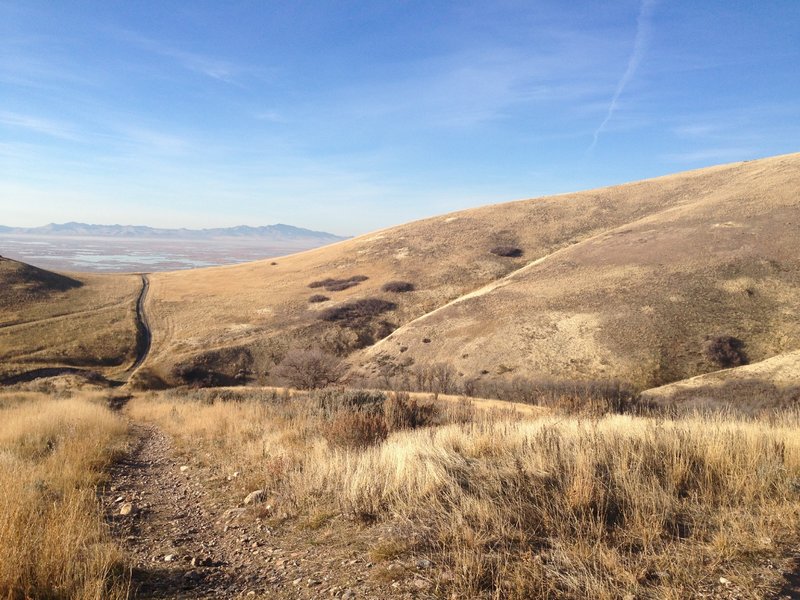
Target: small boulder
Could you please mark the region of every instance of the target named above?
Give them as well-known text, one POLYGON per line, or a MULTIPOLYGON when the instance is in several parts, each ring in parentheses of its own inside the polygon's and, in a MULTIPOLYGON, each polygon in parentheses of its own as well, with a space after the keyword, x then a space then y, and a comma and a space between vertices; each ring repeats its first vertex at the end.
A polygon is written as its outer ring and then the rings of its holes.
POLYGON ((131 515, 133 512, 133 504, 129 502, 128 503, 124 503, 120 508, 119 514, 124 516, 131 515))
POLYGON ((188 471, 189 470, 189 466, 185 465, 181 465, 183 466, 180 466, 180 472, 184 473, 188 471))

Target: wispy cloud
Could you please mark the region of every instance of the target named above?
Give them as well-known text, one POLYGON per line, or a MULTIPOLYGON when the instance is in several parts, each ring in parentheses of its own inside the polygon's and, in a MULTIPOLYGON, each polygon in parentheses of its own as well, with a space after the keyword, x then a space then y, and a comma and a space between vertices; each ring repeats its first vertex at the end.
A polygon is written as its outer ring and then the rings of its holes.
POLYGON ((640 63, 650 36, 650 24, 656 0, 642 0, 637 21, 637 28, 633 48, 625 71, 618 83, 604 119, 598 128, 594 131, 592 143, 589 147, 589 152, 595 148, 601 135, 612 118, 618 107, 618 101, 625 88, 633 78, 640 63))
POLYGON ((141 35, 137 33, 125 30, 118 30, 111 32, 117 37, 155 54, 172 59, 185 69, 225 83, 241 86, 239 78, 247 72, 253 70, 244 66, 228 61, 198 53, 187 51, 141 35))
POLYGON ((0 125, 13 128, 22 129, 57 138, 75 141, 81 138, 73 128, 63 123, 39 117, 11 112, 0 112, 0 125))

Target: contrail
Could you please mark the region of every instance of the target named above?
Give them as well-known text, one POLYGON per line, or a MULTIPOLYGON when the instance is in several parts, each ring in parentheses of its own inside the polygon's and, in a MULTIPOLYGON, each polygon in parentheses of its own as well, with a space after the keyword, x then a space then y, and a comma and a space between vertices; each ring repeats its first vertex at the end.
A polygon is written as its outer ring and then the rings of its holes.
POLYGON ((633 76, 640 62, 649 37, 651 16, 657 0, 642 0, 637 22, 637 29, 635 37, 633 50, 629 58, 626 70, 618 84, 607 111, 606 117, 595 131, 593 136, 593 140, 588 150, 592 151, 597 144, 600 135, 608 124, 617 108, 618 99, 633 76))

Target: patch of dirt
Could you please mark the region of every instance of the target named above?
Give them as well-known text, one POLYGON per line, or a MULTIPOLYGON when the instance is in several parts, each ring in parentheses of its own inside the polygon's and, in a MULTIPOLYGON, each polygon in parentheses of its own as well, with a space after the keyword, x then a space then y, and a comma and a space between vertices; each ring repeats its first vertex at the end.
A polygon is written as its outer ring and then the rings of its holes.
POLYGON ((363 527, 339 517, 323 517, 303 522, 271 515, 264 504, 244 506, 219 477, 200 464, 184 464, 176 457, 170 438, 153 424, 132 424, 136 442, 128 456, 113 467, 109 487, 100 494, 109 524, 131 563, 132 598, 283 598, 287 599, 336 598, 432 598, 434 590, 432 564, 408 555, 373 564, 368 551, 383 541, 401 538, 405 534, 392 525, 363 527))

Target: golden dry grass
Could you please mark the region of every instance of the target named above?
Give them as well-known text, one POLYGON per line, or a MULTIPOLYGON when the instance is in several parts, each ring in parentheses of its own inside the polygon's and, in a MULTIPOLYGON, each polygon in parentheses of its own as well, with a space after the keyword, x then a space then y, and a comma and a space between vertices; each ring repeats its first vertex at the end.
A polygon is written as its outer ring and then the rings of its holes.
POLYGON ((476 598, 688 598, 720 593, 723 597, 764 598, 781 587, 780 567, 800 537, 800 418, 794 412, 759 421, 720 416, 691 416, 675 419, 617 416, 595 418, 489 413, 465 408, 447 415, 442 426, 392 432, 386 441, 362 450, 331 445, 322 434, 327 418, 314 396, 243 392, 196 392, 191 399, 176 391, 133 401, 128 407, 135 418, 156 421, 176 438, 184 452, 219 469, 221 476, 239 470, 242 489, 266 489, 271 510, 314 520, 316 515, 338 513, 368 522, 393 520, 402 523, 403 539, 376 542, 374 556, 403 553, 431 558, 437 566, 435 581, 439 595, 476 598))
POLYGON ((647 399, 663 404, 673 402, 684 404, 691 402, 700 406, 707 404, 720 405, 727 403, 754 410, 769 406, 798 404, 800 400, 800 350, 779 355, 753 364, 717 371, 648 390, 644 393, 647 399))
POLYGON ((133 360, 135 353, 135 305, 141 285, 141 278, 137 275, 68 274, 68 277, 36 269, 9 259, 0 259, 0 377, 38 368, 60 366, 88 367, 107 373, 123 368, 133 360), (63 280, 78 282, 80 286, 58 285, 63 280))
POLYGON ((125 444, 126 428, 124 421, 99 404, 86 399, 54 399, 32 393, 0 398, 0 558, 0 596, 10 600, 36 598, 101 600, 127 597, 121 554, 110 538, 104 523, 94 489, 103 476, 103 470, 125 444))
POLYGON ((753 361, 800 347, 800 328, 792 317, 800 307, 800 246, 794 225, 800 209, 795 191, 800 183, 800 154, 698 170, 610 188, 482 207, 415 222, 276 260, 154 275, 149 306, 154 333, 153 353, 147 366, 165 379, 175 382, 174 365, 187 364, 232 375, 246 371, 259 381, 289 347, 316 345, 346 354, 377 340, 375 345, 351 354, 350 363, 373 373, 377 364, 389 361, 399 366, 449 362, 463 378, 509 379, 519 375, 573 379, 621 379, 642 388, 714 370, 701 355, 704 335, 723 333, 744 338, 753 361), (317 321, 318 310, 368 296, 391 300, 399 306, 361 329, 317 321), (326 292, 331 301, 309 304, 309 283, 327 278, 344 279, 360 274, 370 278, 343 291, 326 292), (500 242, 524 249, 522 258, 499 257, 489 251, 500 242), (394 279, 411 282, 416 291, 400 294, 381 291, 384 284, 394 279))
POLYGON ((750 360, 757 361, 800 348, 800 323, 793 317, 800 309, 800 238, 797 234, 800 204, 796 191, 800 183, 800 154, 692 172, 594 192, 612 212, 627 199, 660 198, 659 209, 577 242, 503 279, 404 326, 352 360, 371 366, 380 360, 400 363, 413 359, 417 365, 447 361, 466 377, 493 379, 521 375, 534 378, 583 379, 619 379, 643 389, 718 369, 703 354, 705 336, 728 334, 744 340, 750 360))

